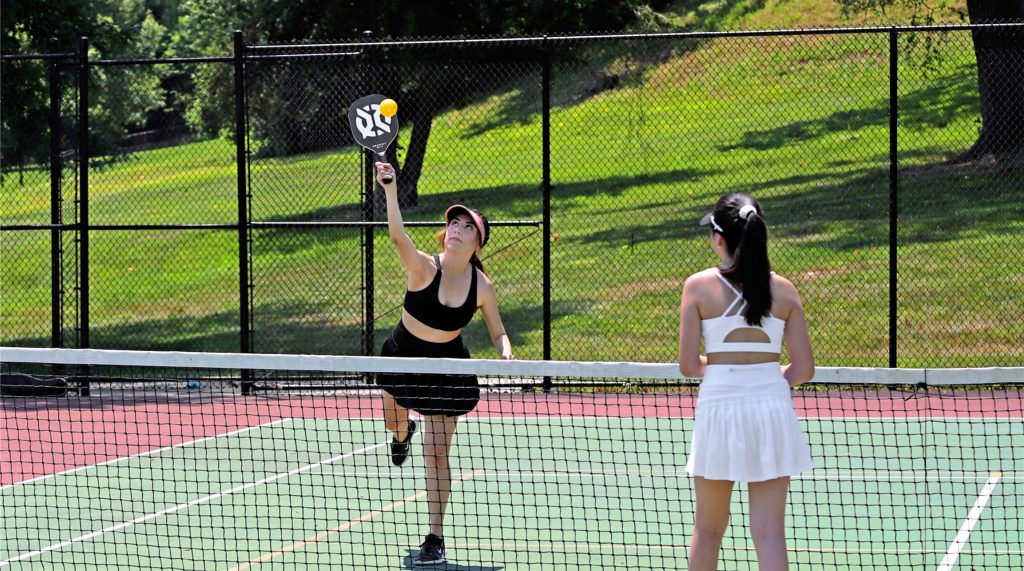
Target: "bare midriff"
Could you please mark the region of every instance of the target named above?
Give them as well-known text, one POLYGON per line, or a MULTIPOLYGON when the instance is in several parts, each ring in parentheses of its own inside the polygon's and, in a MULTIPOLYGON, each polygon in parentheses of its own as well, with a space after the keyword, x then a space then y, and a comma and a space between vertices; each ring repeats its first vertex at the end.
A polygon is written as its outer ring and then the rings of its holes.
POLYGON ((427 326, 403 309, 402 316, 402 322, 406 329, 413 335, 421 340, 433 343, 445 343, 454 340, 460 335, 461 331, 444 331, 427 326))
POLYGON ((780 353, 740 352, 720 352, 707 354, 707 364, 719 365, 724 364, 740 365, 770 363, 778 363, 780 358, 780 353))

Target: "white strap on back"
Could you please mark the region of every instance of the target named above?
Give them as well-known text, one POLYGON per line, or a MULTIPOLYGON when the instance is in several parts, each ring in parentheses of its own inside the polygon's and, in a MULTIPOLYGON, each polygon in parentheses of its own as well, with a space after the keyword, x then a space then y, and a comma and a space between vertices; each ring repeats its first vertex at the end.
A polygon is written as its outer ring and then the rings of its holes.
POLYGON ((727 288, 731 290, 736 296, 723 313, 722 316, 728 316, 737 303, 743 301, 737 309, 737 315, 741 312, 746 303, 746 302, 742 300, 742 294, 717 270, 716 274, 721 281, 725 284, 727 288))

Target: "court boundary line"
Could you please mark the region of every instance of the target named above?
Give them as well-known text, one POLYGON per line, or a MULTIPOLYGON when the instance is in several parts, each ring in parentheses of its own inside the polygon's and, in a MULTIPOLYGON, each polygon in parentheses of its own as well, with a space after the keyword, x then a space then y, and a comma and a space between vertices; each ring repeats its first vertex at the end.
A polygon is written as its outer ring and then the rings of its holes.
POLYGON ((389 442, 382 442, 311 464, 241 485, 151 513, 70 539, 55 543, 43 548, 23 553, 0 562, 0 568, 15 562, 21 561, 77 543, 89 540, 105 534, 117 531, 167 515, 171 514, 258 486, 270 483, 280 479, 306 472, 316 468, 334 463, 387 445, 389 442))
POLYGON ((995 488, 1002 476, 1002 472, 991 472, 987 481, 947 551, 939 566, 937 571, 952 571, 964 547, 967 543, 974 528, 995 488))
MULTIPOLYGON (((375 517, 421 499, 427 495, 427 491, 421 491, 381 508, 363 513, 359 517, 351 519, 347 522, 329 529, 318 532, 284 547, 267 552, 260 556, 230 568, 226 571, 241 571, 265 563, 282 555, 296 551, 308 545, 317 543, 326 538, 356 526, 375 517)), ((485 474, 486 470, 478 469, 472 472, 468 472, 451 482, 453 484, 463 482, 485 474)))
POLYGON ((239 429, 225 433, 213 435, 143 452, 115 458, 98 463, 81 466, 74 468, 0 486, 0 493, 12 487, 33 483, 50 478, 72 474, 76 472, 108 465, 133 458, 139 458, 177 448, 197 444, 208 440, 236 435, 251 430, 269 427, 294 420, 290 418, 284 418, 275 421, 239 429))

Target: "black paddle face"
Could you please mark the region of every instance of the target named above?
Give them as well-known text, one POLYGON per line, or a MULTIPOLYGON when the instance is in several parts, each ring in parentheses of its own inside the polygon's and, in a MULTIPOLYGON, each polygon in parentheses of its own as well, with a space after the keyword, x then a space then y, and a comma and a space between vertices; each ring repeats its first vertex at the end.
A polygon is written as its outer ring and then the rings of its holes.
POLYGON ((382 160, 387 147, 391 144, 398 134, 398 123, 397 116, 385 117, 380 114, 379 107, 381 102, 388 97, 378 94, 361 97, 349 106, 348 113, 350 128, 355 141, 362 146, 376 153, 382 160))

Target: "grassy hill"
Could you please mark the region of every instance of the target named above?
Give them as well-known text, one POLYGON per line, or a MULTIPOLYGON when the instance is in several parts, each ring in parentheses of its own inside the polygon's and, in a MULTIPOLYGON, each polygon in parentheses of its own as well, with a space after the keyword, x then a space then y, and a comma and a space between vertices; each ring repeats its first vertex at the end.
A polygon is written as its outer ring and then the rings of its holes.
MULTIPOLYGON (((552 334, 555 359, 671 361, 676 354, 679 291, 686 275, 716 262, 696 222, 720 194, 739 189, 762 200, 771 226, 773 264, 802 289, 820 364, 886 366, 889 318, 888 37, 883 34, 604 43, 570 46, 553 71, 552 156, 552 334), (612 88, 593 89, 600 77, 619 78, 612 88)), ((971 38, 961 33, 941 35, 919 50, 920 37, 903 39, 899 71, 900 110, 899 345, 902 366, 1019 365, 1024 274, 1003 255, 1019 248, 1024 227, 1020 204, 1021 168, 1002 165, 942 166, 944 160, 968 147, 979 130, 971 38)), ((106 231, 91 233, 92 346, 237 351, 237 234, 227 230, 106 231)), ((409 221, 436 221, 449 203, 465 200, 482 208, 492 220, 540 220, 540 91, 536 78, 511 80, 503 90, 436 117, 420 187, 421 203, 404 214, 409 221)), ((257 352, 359 353, 361 297, 359 233, 346 228, 321 231, 271 228, 253 230, 253 294, 257 352)), ((93 224, 230 224, 236 221, 234 150, 229 142, 214 140, 134 154, 130 160, 92 173, 90 211, 93 224)), ((253 217, 261 221, 344 221, 358 219, 359 157, 352 148, 293 157, 254 159, 250 172, 253 217)), ((485 261, 499 291, 503 316, 521 358, 541 358, 541 238, 538 227, 497 227, 485 261)), ((47 344, 49 322, 49 232, 3 234, 0 327, 3 344, 47 344)), ((792 2, 677 2, 658 18, 662 26, 769 28, 843 25, 835 5, 800 0, 792 2)), ((8 175, 0 195, 0 221, 5 225, 49 222, 46 176, 28 173, 24 184, 8 175)), ((404 281, 384 230, 375 241, 377 346, 397 319, 404 281)), ((494 355, 481 319, 466 332, 470 348, 479 357, 494 355)), ((433 250, 432 228, 409 228, 421 249, 433 250)), ((957 6, 942 4, 944 19, 956 19, 957 6)), ((876 23, 863 15, 855 23, 876 23)))

